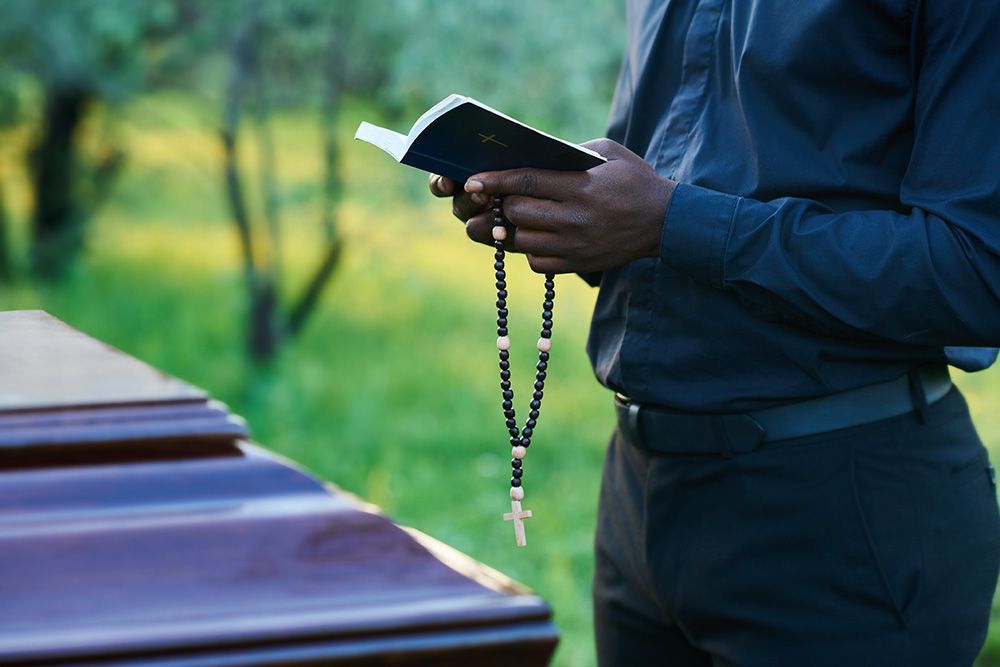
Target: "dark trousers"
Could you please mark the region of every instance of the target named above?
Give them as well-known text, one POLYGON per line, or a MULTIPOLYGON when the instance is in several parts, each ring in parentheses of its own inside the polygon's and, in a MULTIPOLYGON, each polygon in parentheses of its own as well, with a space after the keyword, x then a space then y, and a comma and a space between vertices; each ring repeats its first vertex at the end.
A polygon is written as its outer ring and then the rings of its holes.
POLYGON ((766 444, 748 454, 729 456, 674 456, 650 453, 613 435, 605 463, 596 539, 595 620, 599 664, 605 667, 679 666, 800 667, 966 667, 973 662, 984 640, 1000 562, 1000 525, 992 469, 957 388, 928 408, 922 425, 913 413, 853 428, 766 444))

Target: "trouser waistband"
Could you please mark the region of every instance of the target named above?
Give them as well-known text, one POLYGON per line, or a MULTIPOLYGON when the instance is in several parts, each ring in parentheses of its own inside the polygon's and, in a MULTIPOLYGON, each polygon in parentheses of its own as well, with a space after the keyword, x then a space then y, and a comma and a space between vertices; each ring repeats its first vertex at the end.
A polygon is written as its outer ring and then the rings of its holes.
POLYGON ((922 409, 944 397, 953 386, 946 366, 936 365, 920 368, 895 380, 861 387, 827 396, 762 410, 728 414, 697 414, 674 411, 636 403, 621 394, 614 395, 619 430, 626 442, 653 451, 671 454, 734 454, 751 452, 764 443, 818 434, 874 422, 922 409))

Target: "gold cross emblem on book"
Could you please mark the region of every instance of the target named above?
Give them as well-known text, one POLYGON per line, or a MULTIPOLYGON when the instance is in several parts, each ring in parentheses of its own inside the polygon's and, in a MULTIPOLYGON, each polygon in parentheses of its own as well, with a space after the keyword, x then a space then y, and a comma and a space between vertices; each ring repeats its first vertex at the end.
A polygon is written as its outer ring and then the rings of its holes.
POLYGON ((486 135, 482 133, 477 133, 481 139, 481 143, 486 143, 491 142, 497 144, 502 147, 507 148, 510 146, 496 139, 496 135, 495 134, 486 135))

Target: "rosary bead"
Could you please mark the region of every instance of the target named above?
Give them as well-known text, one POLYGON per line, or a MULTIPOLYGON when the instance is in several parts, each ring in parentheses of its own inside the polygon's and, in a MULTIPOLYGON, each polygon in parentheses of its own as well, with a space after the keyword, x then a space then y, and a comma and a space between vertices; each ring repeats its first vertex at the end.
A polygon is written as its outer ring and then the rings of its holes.
POLYGON ((529 403, 529 407, 533 410, 538 410, 540 407, 540 400, 536 399, 534 400, 533 400, 529 403))
POLYGON ((516 488, 521 486, 521 480, 518 478, 512 477, 511 480, 511 486, 516 488))
POLYGON ((511 376, 510 371, 508 370, 501 370, 500 375, 501 379, 504 380, 509 380, 511 376))
POLYGON ((505 281, 506 275, 505 271, 504 270, 500 270, 495 272, 495 277, 498 282, 501 281, 505 281))
POLYGON ((542 314, 543 320, 547 320, 551 321, 551 320, 553 316, 553 311, 551 310, 543 310, 542 314))
POLYGON ((509 352, 506 350, 502 350, 499 352, 499 356, 502 361, 507 361, 509 358, 509 352))
POLYGON ((539 360, 542 362, 547 362, 549 359, 549 353, 546 351, 539 353, 539 360))
POLYGON ((521 439, 518 437, 514 437, 512 436, 509 441, 512 446, 512 447, 521 445, 521 439))
POLYGON ((532 418, 529 418, 526 422, 525 427, 526 425, 526 429, 533 429, 536 427, 537 423, 536 419, 532 418))
POLYGON ((544 371, 538 371, 536 374, 536 378, 540 381, 544 381, 547 377, 547 373, 544 371))
POLYGON ((509 361, 506 359, 501 359, 500 363, 499 361, 499 366, 501 370, 505 371, 509 370, 509 361))
POLYGON ((537 390, 542 390, 544 387, 544 381, 542 380, 537 380, 534 384, 534 388, 537 390))
POLYGON ((503 290, 505 290, 507 286, 505 280, 497 280, 495 284, 495 286, 498 291, 503 290))
POLYGON ((544 285, 547 290, 554 290, 554 276, 550 275, 547 275, 545 280, 544 285))
POLYGON ((512 418, 507 418, 505 422, 506 426, 509 428, 515 428, 517 425, 516 420, 512 418))
POLYGON ((521 435, 530 438, 533 434, 533 429, 529 427, 527 427, 521 431, 521 435))
POLYGON ((511 400, 504 400, 502 403, 502 407, 504 411, 505 417, 508 411, 513 411, 513 404, 511 400))
POLYGON ((512 457, 518 460, 523 459, 526 455, 527 449, 519 444, 512 447, 512 457))
POLYGON ((496 261, 494 265, 495 270, 500 270, 504 269, 504 263, 501 261, 496 261))
POLYGON ((513 398, 513 392, 510 390, 504 390, 503 393, 503 397, 505 401, 511 401, 513 398))
MULTIPOLYGON (((538 341, 537 344, 538 349, 543 353, 547 353, 551 348, 551 341, 549 337, 542 336, 538 341)), ((507 341, 508 348, 501 348, 504 349, 509 349, 509 340, 507 341)))
POLYGON ((503 317, 498 317, 497 320, 497 325, 500 327, 506 327, 508 322, 507 323, 507 318, 503 317))
POLYGON ((512 477, 519 480, 522 478, 523 474, 523 470, 520 468, 516 468, 512 469, 512 477))
POLYGON ((540 335, 541 339, 550 339, 552 334, 551 329, 542 329, 540 333, 540 335))
POLYGON ((539 361, 536 365, 536 369, 539 371, 544 372, 547 368, 547 362, 543 361, 539 361))
POLYGON ((553 326, 553 320, 551 319, 544 319, 542 324, 542 328, 545 329, 552 331, 551 330, 553 326))
POLYGON ((553 300, 555 296, 555 292, 552 290, 547 290, 545 294, 545 299, 550 301, 553 300))
POLYGON ((521 437, 520 442, 521 446, 525 447, 525 448, 529 447, 531 443, 531 439, 527 437, 521 437))
MULTIPOLYGON (((506 291, 507 290, 501 290, 498 294, 498 299, 504 300, 506 299, 508 295, 506 291)), ((502 305, 498 306, 498 308, 505 308, 506 306, 506 302, 502 305)))
POLYGON ((506 327, 498 327, 497 334, 498 332, 498 336, 503 337, 507 337, 508 333, 508 331, 506 327))
MULTIPOLYGON (((505 298, 498 297, 496 304, 497 308, 500 309, 506 308, 506 302, 505 298)), ((505 293, 505 290, 500 290, 497 294, 505 293)))
POLYGON ((511 343, 509 337, 505 335, 500 335, 497 340, 497 346, 498 350, 503 351, 508 351, 510 347, 511 343))
POLYGON ((502 390, 509 390, 511 386, 511 383, 507 380, 502 380, 500 384, 502 390))
POLYGON ((511 464, 513 468, 521 468, 522 464, 522 460, 519 458, 512 458, 511 460, 511 464))
POLYGON ((553 308, 553 301, 551 300, 547 300, 543 301, 543 310, 547 311, 551 311, 553 308))
POLYGON ((541 401, 543 397, 543 391, 541 390, 536 389, 533 393, 533 394, 532 398, 537 401, 541 401))
POLYGON ((507 317, 509 313, 508 314, 508 309, 504 308, 502 309, 498 309, 498 317, 507 317))
POLYGON ((508 429, 508 430, 511 437, 517 437, 520 435, 518 430, 516 427, 512 427, 508 429))
MULTIPOLYGON (((512 407, 508 408, 506 406, 503 413, 505 418, 513 420, 516 417, 515 412, 512 407)), ((505 406, 509 402, 504 401, 505 406)))
POLYGON ((530 410, 529 415, 529 419, 532 420, 537 420, 539 417, 539 413, 538 408, 535 408, 530 410))
POLYGON ((512 487, 510 491, 510 496, 512 500, 521 501, 524 497, 524 492, 523 488, 517 487, 512 487))
POLYGON ((507 237, 507 229, 501 224, 493 227, 492 231, 492 235, 495 241, 504 241, 507 237))

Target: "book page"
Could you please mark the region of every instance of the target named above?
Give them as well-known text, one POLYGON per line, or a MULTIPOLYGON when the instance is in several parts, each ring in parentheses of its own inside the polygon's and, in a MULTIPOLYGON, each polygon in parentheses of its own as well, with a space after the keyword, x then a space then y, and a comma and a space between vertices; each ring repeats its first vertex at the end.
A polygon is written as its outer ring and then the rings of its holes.
POLYGON ((356 131, 355 138, 377 146, 394 157, 397 162, 401 160, 408 146, 408 141, 407 137, 391 130, 373 125, 367 122, 362 122, 356 131))
POLYGON ((409 146, 422 131, 435 120, 457 106, 467 102, 475 102, 475 101, 462 95, 453 93, 429 109, 416 120, 409 132, 407 138, 407 146, 409 146))

